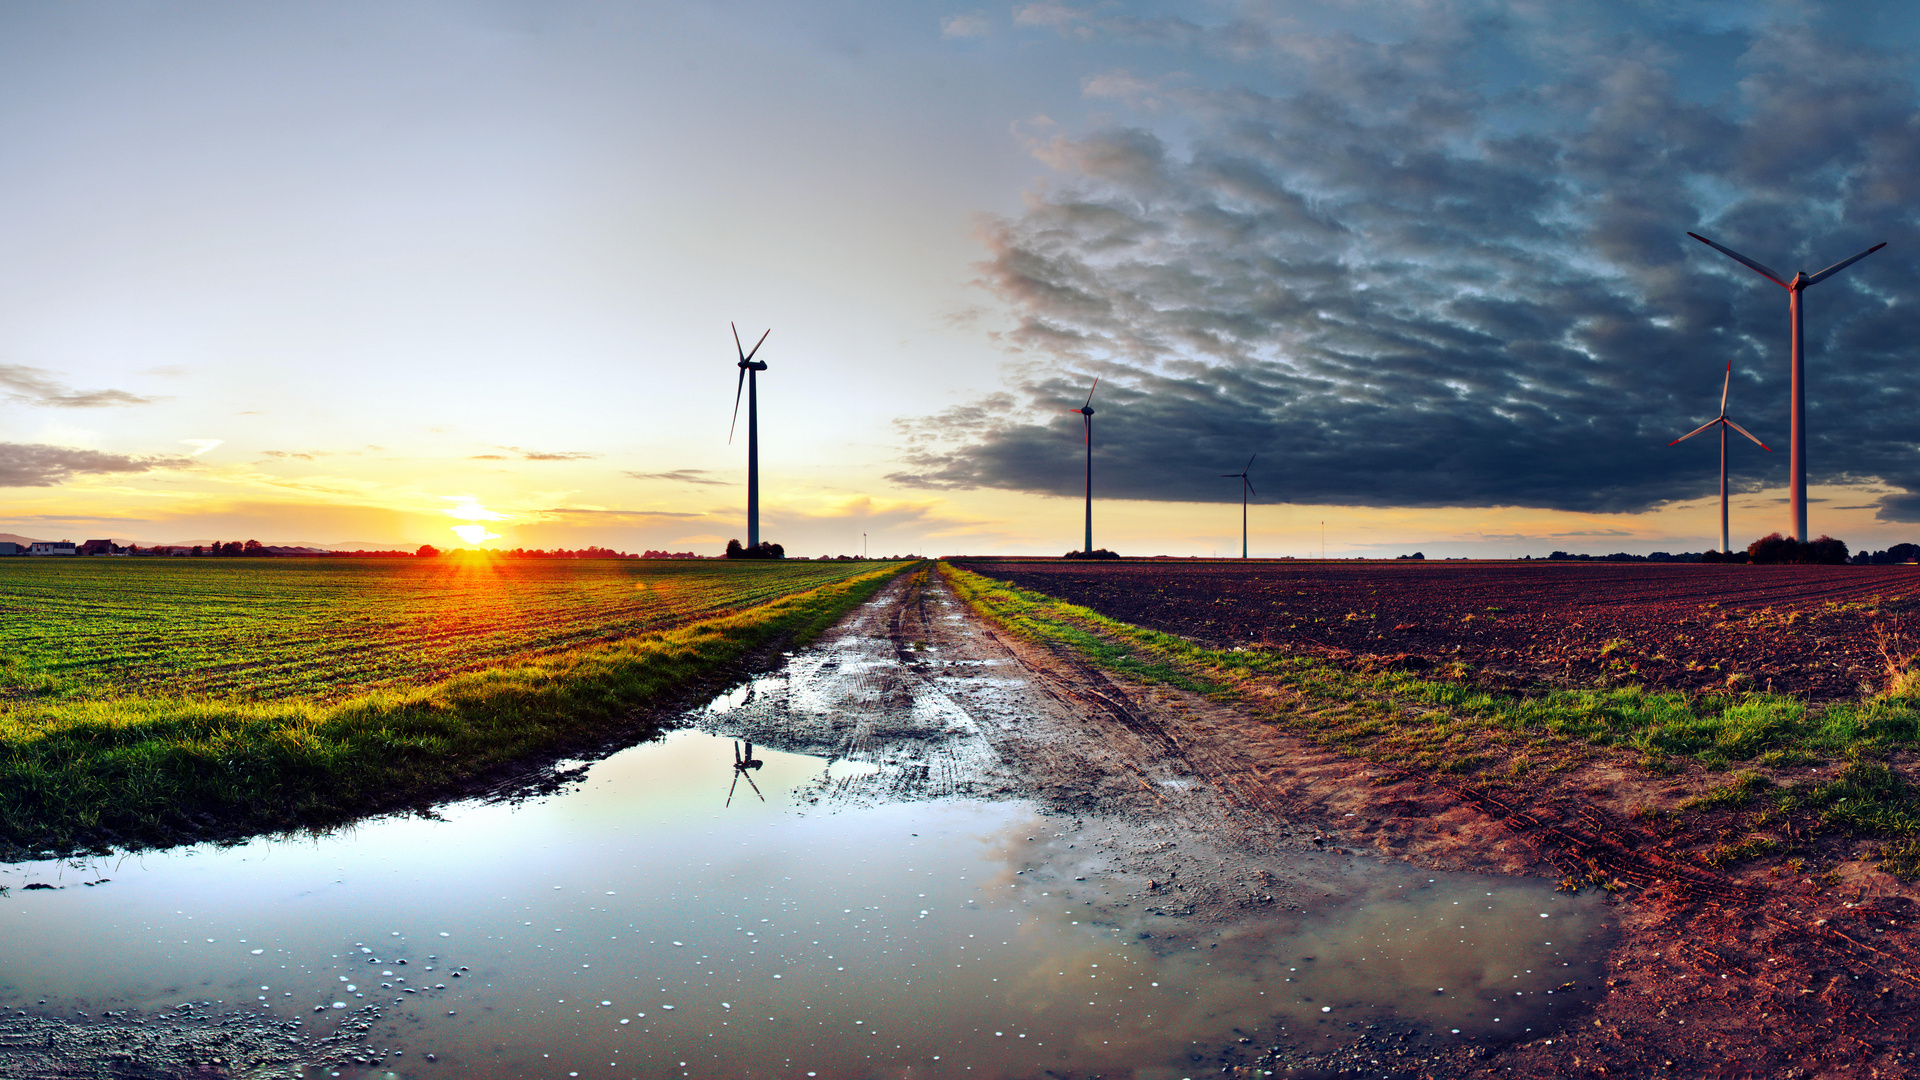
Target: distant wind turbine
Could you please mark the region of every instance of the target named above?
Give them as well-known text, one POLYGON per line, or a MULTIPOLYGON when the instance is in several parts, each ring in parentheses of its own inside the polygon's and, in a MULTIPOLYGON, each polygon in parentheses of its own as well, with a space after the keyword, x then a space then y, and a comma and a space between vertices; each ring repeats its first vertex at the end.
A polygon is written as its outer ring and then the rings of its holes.
POLYGON ((1727 428, 1733 428, 1768 452, 1770 448, 1728 417, 1726 411, 1728 393, 1730 388, 1731 360, 1729 360, 1726 377, 1723 383, 1723 396, 1719 415, 1713 420, 1669 443, 1669 447, 1675 445, 1716 425, 1720 426, 1720 488, 1722 536, 1721 552, 1730 552, 1728 514, 1727 428))
POLYGON ((1222 474, 1222 478, 1237 477, 1243 480, 1243 545, 1242 558, 1246 559, 1248 555, 1247 528, 1247 497, 1249 493, 1255 493, 1248 474, 1251 465, 1257 454, 1250 457, 1248 462, 1240 473, 1232 474, 1222 474))
POLYGON ((768 366, 765 362, 757 362, 753 358, 770 333, 770 327, 763 335, 751 352, 743 350, 735 324, 730 323, 735 337, 740 374, 736 389, 736 400, 728 440, 730 445, 737 422, 741 392, 744 385, 748 404, 748 431, 747 548, 755 548, 759 543, 758 502, 757 387, 755 377, 758 372, 766 370, 768 366))
POLYGON ((1091 526, 1091 418, 1096 411, 1090 408, 1091 397, 1100 380, 1097 376, 1085 403, 1080 409, 1071 411, 1079 412, 1083 417, 1085 432, 1086 460, 1086 482, 1085 531, 1083 551, 1090 553, 1093 549, 1091 526))
POLYGON ((1799 270, 1789 282, 1761 264, 1695 233, 1689 232, 1690 236, 1753 270, 1789 291, 1791 335, 1790 480, 1791 512, 1798 542, 1806 543, 1808 538, 1806 494, 1804 349, 1802 291, 1823 281, 1863 258, 1887 246, 1883 242, 1812 275, 1799 270))

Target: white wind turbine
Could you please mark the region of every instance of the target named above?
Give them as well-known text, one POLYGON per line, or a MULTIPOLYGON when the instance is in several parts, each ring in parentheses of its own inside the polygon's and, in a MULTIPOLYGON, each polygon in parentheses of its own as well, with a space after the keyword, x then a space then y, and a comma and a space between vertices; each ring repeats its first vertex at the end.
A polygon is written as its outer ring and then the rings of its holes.
POLYGON ((1669 443, 1671 447, 1712 427, 1720 426, 1720 490, 1721 512, 1721 549, 1723 553, 1729 552, 1727 445, 1727 431, 1729 427, 1737 431, 1770 453, 1770 448, 1728 417, 1726 409, 1731 375, 1731 360, 1729 360, 1724 384, 1720 414, 1713 420, 1669 443))

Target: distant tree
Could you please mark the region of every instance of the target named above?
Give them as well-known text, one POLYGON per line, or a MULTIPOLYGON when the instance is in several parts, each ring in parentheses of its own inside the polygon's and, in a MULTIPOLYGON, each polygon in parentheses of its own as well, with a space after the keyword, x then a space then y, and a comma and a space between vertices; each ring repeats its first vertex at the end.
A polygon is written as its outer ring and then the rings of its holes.
POLYGON ((1758 565, 1769 565, 1795 562, 1799 545, 1797 540, 1791 539, 1776 531, 1754 541, 1747 548, 1748 562, 1758 565))
POLYGON ((1823 534, 1807 546, 1808 562, 1820 565, 1845 565, 1848 561, 1848 547, 1844 542, 1823 534))
POLYGON ((191 550, 191 554, 196 557, 199 557, 203 555, 204 549, 203 545, 194 545, 191 550))
POLYGON ((1752 542, 1747 551, 1747 561, 1756 564, 1837 565, 1844 565, 1848 560, 1848 547, 1844 542, 1824 535, 1809 543, 1803 543, 1776 532, 1752 542))
POLYGON ((730 539, 726 546, 724 557, 728 559, 737 559, 746 557, 742 546, 737 539, 730 539))
POLYGON ((1089 551, 1072 551, 1065 554, 1063 558, 1073 560, 1116 560, 1122 557, 1110 550, 1102 548, 1089 551))
POLYGON ((251 540, 246 541, 240 553, 245 556, 259 557, 271 554, 256 540, 251 540))
POLYGON ((1700 556, 1700 562, 1716 564, 1722 562, 1722 553, 1716 550, 1709 550, 1704 552, 1700 556))
POLYGON ((425 558, 430 558, 439 556, 441 552, 433 546, 428 544, 423 544, 414 553, 416 557, 425 558))

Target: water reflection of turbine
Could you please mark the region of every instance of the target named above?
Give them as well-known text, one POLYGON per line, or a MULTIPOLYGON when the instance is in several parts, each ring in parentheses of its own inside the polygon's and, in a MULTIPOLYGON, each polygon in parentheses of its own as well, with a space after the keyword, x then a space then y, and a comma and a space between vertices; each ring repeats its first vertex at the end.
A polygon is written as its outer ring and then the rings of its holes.
POLYGON ((744 754, 740 741, 735 741, 733 745, 734 754, 733 778, 725 806, 729 806, 740 778, 746 778, 754 793, 765 803, 764 795, 758 789, 748 771, 763 767, 764 762, 754 758, 751 741, 745 743, 744 754))

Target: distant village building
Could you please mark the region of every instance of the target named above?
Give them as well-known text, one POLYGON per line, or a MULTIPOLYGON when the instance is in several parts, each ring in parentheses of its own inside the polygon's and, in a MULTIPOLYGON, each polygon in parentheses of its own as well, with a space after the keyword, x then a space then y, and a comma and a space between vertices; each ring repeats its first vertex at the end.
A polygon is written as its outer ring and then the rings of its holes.
POLYGON ((78 547, 77 554, 82 556, 105 555, 111 554, 115 548, 111 539, 95 539, 86 541, 78 547))
POLYGON ((22 546, 14 542, 0 542, 0 556, 15 556, 24 554, 24 550, 22 546))
POLYGON ((72 556, 76 554, 76 545, 70 541, 49 542, 37 541, 30 545, 29 554, 33 556, 72 556))

